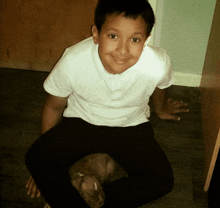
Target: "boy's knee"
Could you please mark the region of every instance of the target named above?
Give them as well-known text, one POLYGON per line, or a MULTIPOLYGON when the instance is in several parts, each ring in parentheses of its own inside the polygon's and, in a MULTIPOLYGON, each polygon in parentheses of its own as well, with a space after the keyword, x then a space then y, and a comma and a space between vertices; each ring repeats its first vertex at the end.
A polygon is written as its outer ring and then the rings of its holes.
POLYGON ((161 191, 162 189, 164 193, 163 194, 165 195, 169 193, 173 190, 174 182, 174 178, 173 173, 171 173, 165 177, 161 183, 161 188, 162 186, 161 191))
POLYGON ((30 149, 26 152, 25 157, 25 163, 27 167, 30 163, 31 161, 31 156, 30 149))
POLYGON ((27 153, 25 155, 25 163, 28 169, 29 169, 29 168, 33 162, 34 158, 34 155, 32 150, 31 152, 30 148, 27 153))
POLYGON ((168 166, 164 166, 163 171, 160 173, 163 174, 159 176, 160 180, 159 180, 161 184, 162 190, 164 190, 164 194, 166 194, 172 191, 173 190, 174 182, 174 177, 172 168, 169 162, 167 165, 168 166))
POLYGON ((167 183, 165 185, 167 192, 168 193, 172 191, 174 186, 174 179, 173 174, 167 181, 167 183))
MULTIPOLYGON (((150 183, 151 183, 152 193, 153 194, 155 190, 155 196, 159 196, 157 197, 159 198, 169 193, 173 190, 174 184, 174 178, 173 173, 172 171, 168 171, 167 173, 154 178, 150 183), (155 182, 152 182, 153 181, 155 182)), ((148 187, 147 183, 146 186, 147 187, 148 187)), ((147 192, 149 191, 147 190, 146 190, 147 192)))
POLYGON ((29 169, 36 166, 41 163, 42 163, 42 155, 37 151, 36 151, 32 148, 30 148, 25 155, 25 163, 28 169, 29 169))

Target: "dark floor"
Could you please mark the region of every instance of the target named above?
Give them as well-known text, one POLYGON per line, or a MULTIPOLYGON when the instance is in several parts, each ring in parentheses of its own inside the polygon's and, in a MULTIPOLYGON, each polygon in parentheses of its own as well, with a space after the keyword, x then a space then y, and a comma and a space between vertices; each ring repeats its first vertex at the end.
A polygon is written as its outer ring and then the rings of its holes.
MULTIPOLYGON (((0 68, 0 76, 1 92, 0 96, 1 102, 0 120, 1 140, 0 146, 1 166, 1 192, 2 206, 5 208, 13 208, 24 207, 32 208, 43 207, 45 201, 41 198, 37 199, 32 199, 26 195, 26 190, 25 185, 29 175, 24 163, 24 155, 28 148, 39 135, 40 123, 40 113, 43 102, 46 95, 42 88, 42 84, 48 73, 20 70, 6 69, 0 68)), ((207 208, 207 197, 203 190, 203 148, 200 117, 199 88, 172 86, 168 92, 172 98, 180 99, 188 103, 190 109, 189 113, 183 114, 180 122, 165 121, 160 119, 152 112, 151 121, 155 130, 155 134, 156 138, 167 155, 172 165, 175 178, 175 183, 173 191, 169 194, 158 200, 142 207, 144 208, 207 208)))

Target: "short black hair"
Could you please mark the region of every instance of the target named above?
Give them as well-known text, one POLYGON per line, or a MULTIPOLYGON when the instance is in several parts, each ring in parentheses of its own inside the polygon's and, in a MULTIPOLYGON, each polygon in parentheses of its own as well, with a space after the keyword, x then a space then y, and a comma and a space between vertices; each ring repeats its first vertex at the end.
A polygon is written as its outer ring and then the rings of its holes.
POLYGON ((146 32, 147 36, 146 39, 150 34, 151 32, 155 22, 155 18, 154 13, 151 6, 150 5, 147 0, 98 0, 98 2, 95 10, 94 21, 95 24, 99 33, 101 32, 102 27, 105 22, 107 16, 112 14, 121 15, 121 13, 124 17, 129 18, 135 19, 141 16, 144 20, 147 26, 147 30, 146 32))

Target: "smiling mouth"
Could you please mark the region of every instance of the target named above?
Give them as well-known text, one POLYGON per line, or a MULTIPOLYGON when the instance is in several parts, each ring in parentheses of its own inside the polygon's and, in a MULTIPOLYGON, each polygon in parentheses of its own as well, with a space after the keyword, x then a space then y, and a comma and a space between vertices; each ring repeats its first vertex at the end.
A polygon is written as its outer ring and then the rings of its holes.
POLYGON ((126 59, 120 59, 113 56, 114 60, 119 64, 124 64, 128 61, 127 57, 126 59))
POLYGON ((124 64, 129 60, 127 59, 119 59, 115 57, 114 56, 115 61, 119 64, 124 64))

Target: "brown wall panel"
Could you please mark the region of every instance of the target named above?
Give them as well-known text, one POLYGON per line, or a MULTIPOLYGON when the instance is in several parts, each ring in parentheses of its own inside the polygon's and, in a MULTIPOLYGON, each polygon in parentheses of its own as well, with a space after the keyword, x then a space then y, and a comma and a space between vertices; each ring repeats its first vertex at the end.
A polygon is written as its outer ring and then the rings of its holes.
POLYGON ((203 134, 205 149, 205 170, 204 174, 205 182, 205 191, 207 191, 209 186, 216 160, 219 149, 220 143, 220 134, 219 130, 220 126, 220 35, 219 37, 220 31, 220 0, 217 0, 216 5, 215 11, 212 24, 206 55, 203 71, 201 83, 200 88, 201 86, 201 100, 202 122, 203 134))
POLYGON ((62 53, 65 48, 90 36, 90 29, 93 22, 93 16, 96 0, 39 0, 35 1, 29 0, 2 0, 0 3, 0 46, 0 67, 16 68, 33 70, 48 71, 50 70, 62 53))

